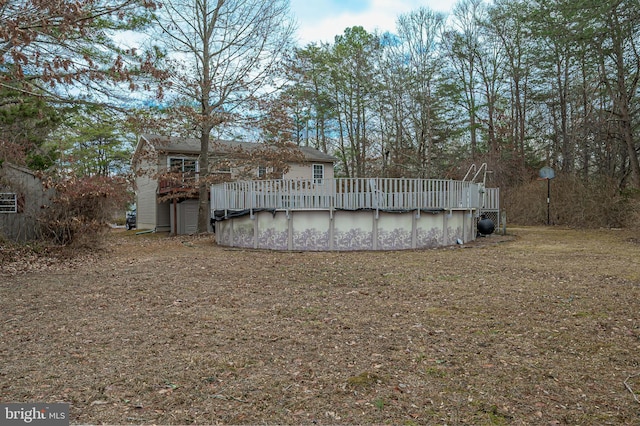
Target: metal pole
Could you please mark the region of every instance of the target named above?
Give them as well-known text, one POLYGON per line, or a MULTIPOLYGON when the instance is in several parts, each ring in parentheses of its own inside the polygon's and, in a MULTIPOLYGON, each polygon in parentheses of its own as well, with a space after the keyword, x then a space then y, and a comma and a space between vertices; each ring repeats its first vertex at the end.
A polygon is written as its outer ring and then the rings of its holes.
POLYGON ((548 184, 547 203, 547 224, 549 227, 550 223, 550 180, 552 180, 548 178, 547 180, 548 184))

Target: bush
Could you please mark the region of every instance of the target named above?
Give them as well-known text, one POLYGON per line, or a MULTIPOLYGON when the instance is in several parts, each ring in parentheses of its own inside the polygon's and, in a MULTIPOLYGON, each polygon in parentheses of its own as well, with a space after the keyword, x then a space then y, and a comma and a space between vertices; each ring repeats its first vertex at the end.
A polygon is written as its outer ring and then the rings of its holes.
MULTIPOLYGON (((615 181, 606 178, 602 178, 586 181, 573 176, 567 176, 561 175, 550 181, 550 214, 551 224, 575 227, 595 228, 602 227, 625 227, 636 226, 639 219, 638 208, 640 201, 636 193, 621 193, 615 181)), ((504 203, 510 222, 525 225, 539 225, 547 223, 547 181, 537 180, 504 191, 504 203)))
POLYGON ((109 222, 115 209, 122 209, 131 202, 131 193, 126 189, 130 186, 126 180, 118 177, 114 178, 100 176, 82 177, 72 176, 72 177, 57 181, 50 180, 47 185, 55 189, 55 195, 48 206, 46 206, 40 218, 40 223, 43 237, 57 244, 78 247, 91 247, 99 245, 109 228, 109 222))

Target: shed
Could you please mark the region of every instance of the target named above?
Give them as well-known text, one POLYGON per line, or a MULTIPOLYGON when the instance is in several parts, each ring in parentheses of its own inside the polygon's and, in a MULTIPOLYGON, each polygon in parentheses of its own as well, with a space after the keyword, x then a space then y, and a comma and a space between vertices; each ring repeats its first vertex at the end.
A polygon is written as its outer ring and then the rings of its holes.
POLYGON ((5 161, 0 167, 0 237, 14 241, 23 242, 39 238, 39 219, 42 209, 50 200, 53 193, 52 189, 46 189, 42 181, 35 171, 5 161))

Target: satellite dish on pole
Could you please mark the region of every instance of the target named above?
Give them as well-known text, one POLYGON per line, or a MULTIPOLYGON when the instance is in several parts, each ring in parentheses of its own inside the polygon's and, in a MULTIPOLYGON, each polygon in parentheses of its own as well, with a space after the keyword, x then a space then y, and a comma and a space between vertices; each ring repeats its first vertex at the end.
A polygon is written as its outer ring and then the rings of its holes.
POLYGON ((540 169, 539 174, 540 178, 547 181, 547 225, 550 225, 550 180, 555 177, 555 170, 550 167, 546 166, 540 169))

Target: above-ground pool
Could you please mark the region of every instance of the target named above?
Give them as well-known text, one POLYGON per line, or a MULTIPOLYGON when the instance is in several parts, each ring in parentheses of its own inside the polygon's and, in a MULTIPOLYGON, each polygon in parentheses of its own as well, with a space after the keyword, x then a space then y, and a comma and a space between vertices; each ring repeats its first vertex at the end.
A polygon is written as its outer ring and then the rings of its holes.
POLYGON ((301 180, 246 181, 214 185, 211 190, 212 219, 215 224, 216 242, 224 246, 262 249, 308 251, 393 250, 432 248, 473 241, 477 233, 476 224, 481 211, 497 208, 498 192, 495 188, 487 189, 481 184, 463 181, 414 179, 323 179, 322 181, 301 180))

